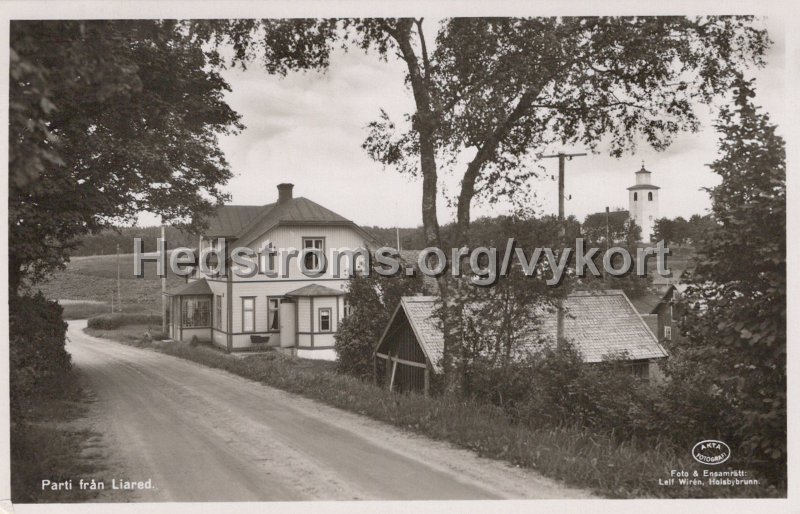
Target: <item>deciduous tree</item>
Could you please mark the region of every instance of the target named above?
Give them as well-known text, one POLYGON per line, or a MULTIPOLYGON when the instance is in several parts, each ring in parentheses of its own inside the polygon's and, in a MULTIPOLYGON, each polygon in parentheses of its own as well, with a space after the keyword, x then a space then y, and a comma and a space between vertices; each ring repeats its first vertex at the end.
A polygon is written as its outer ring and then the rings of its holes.
POLYGON ((685 300, 688 314, 682 326, 689 341, 676 350, 694 377, 719 392, 720 401, 729 402, 743 450, 775 480, 785 480, 786 448, 786 188, 785 145, 768 116, 753 104, 754 91, 751 81, 740 80, 734 93, 735 107, 723 109, 718 123, 720 156, 710 168, 722 178, 722 184, 710 190, 716 222, 698 242, 698 264, 685 300))
POLYGON ((10 50, 9 270, 11 294, 17 293, 22 277, 33 282, 64 263, 77 236, 97 231, 113 222, 132 222, 142 210, 161 214, 165 220, 184 220, 209 211, 213 204, 226 198, 219 187, 232 175, 216 138, 241 128, 238 115, 225 103, 224 94, 230 87, 210 65, 200 41, 172 21, 120 20, 116 21, 16 21, 11 23, 10 50))

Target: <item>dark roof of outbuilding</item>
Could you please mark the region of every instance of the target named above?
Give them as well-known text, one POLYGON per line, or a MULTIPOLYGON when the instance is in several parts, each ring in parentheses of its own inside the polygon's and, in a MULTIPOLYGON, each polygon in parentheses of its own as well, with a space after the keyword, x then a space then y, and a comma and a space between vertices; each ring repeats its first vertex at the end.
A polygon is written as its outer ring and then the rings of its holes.
POLYGON ((292 297, 309 297, 332 296, 336 296, 345 295, 344 291, 331 288, 317 284, 311 284, 284 294, 285 296, 292 297))
POLYGON ((199 279, 176 287, 167 293, 169 296, 212 295, 213 293, 206 280, 204 279, 199 279))
MULTIPOLYGON (((618 289, 604 291, 578 292, 571 293, 564 302, 565 312, 564 335, 575 344, 586 362, 598 362, 625 354, 627 359, 634 360, 662 358, 668 355, 644 319, 639 314, 623 292, 618 289)), ((403 297, 388 326, 392 323, 399 310, 403 309, 415 335, 435 372, 440 372, 444 345, 444 338, 435 314, 438 298, 434 296, 411 296, 403 297)), ((534 352, 545 344, 555 342, 557 330, 557 315, 554 309, 532 308, 531 319, 537 318, 539 323, 524 328, 530 335, 520 346, 519 353, 534 352)), ((384 333, 378 345, 379 348, 386 334, 384 333)))

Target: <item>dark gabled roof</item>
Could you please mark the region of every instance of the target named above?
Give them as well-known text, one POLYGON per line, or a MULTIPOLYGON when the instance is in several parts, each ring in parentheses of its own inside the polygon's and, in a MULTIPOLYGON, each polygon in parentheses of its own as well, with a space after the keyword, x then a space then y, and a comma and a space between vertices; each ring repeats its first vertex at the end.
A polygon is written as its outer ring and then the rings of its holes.
POLYGON ((316 284, 311 284, 284 294, 288 297, 310 297, 333 296, 340 296, 345 294, 344 291, 331 288, 316 284))
POLYGON ((314 225, 347 226, 352 228, 364 237, 366 241, 375 242, 374 237, 351 221, 336 213, 312 201, 302 197, 290 199, 282 203, 274 203, 261 206, 241 206, 231 205, 218 208, 215 215, 209 219, 209 227, 203 236, 208 237, 226 237, 231 239, 240 240, 240 245, 246 245, 266 232, 279 225, 314 225))
POLYGON ((277 203, 269 209, 265 209, 240 232, 237 237, 242 240, 242 244, 247 244, 265 232, 280 224, 295 225, 305 224, 314 225, 343 225, 357 227, 354 223, 334 212, 314 202, 303 197, 297 197, 282 203, 277 203))
POLYGON ((272 207, 274 204, 263 206, 226 205, 218 207, 214 215, 209 218, 209 223, 208 228, 205 232, 205 237, 235 237, 255 218, 263 211, 272 207))
POLYGON ((174 296, 183 296, 206 295, 212 295, 213 293, 205 279, 199 279, 176 287, 172 290, 167 292, 167 295, 174 296))
MULTIPOLYGON (((575 292, 570 294, 564 302, 565 313, 564 336, 575 344, 586 362, 598 362, 624 354, 631 360, 662 358, 668 355, 659 342, 644 319, 639 314, 623 292, 618 289, 605 291, 575 292)), ((392 323, 399 310, 403 310, 421 347, 435 371, 440 371, 444 344, 443 334, 434 315, 438 298, 434 296, 403 297, 388 326, 392 323)), ((557 331, 557 313, 552 309, 534 307, 530 318, 537 318, 539 322, 523 329, 530 334, 520 345, 519 353, 533 352, 542 347, 542 342, 555 342, 557 331)), ((385 331, 376 348, 380 347, 386 335, 385 331)))

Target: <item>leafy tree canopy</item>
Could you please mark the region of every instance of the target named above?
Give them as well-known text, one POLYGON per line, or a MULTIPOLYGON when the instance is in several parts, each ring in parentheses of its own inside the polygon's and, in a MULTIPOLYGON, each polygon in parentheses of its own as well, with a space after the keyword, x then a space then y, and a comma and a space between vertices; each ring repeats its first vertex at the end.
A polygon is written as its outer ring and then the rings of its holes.
POLYGON ((223 101, 229 86, 212 68, 199 40, 171 21, 123 20, 117 21, 17 21, 11 25, 9 206, 11 290, 16 292, 21 275, 33 281, 63 264, 76 237, 109 226, 111 222, 130 222, 143 210, 161 214, 165 220, 183 220, 209 211, 213 204, 226 199, 219 187, 232 175, 216 138, 243 128, 236 113, 223 101))

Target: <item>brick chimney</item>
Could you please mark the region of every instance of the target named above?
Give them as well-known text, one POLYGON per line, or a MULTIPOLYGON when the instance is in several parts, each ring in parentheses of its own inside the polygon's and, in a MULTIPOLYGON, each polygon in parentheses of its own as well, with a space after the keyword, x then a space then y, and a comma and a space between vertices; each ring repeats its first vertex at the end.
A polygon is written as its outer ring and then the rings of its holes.
POLYGON ((278 190, 278 204, 283 204, 292 200, 293 196, 293 189, 294 185, 290 183, 282 183, 277 186, 278 190))

